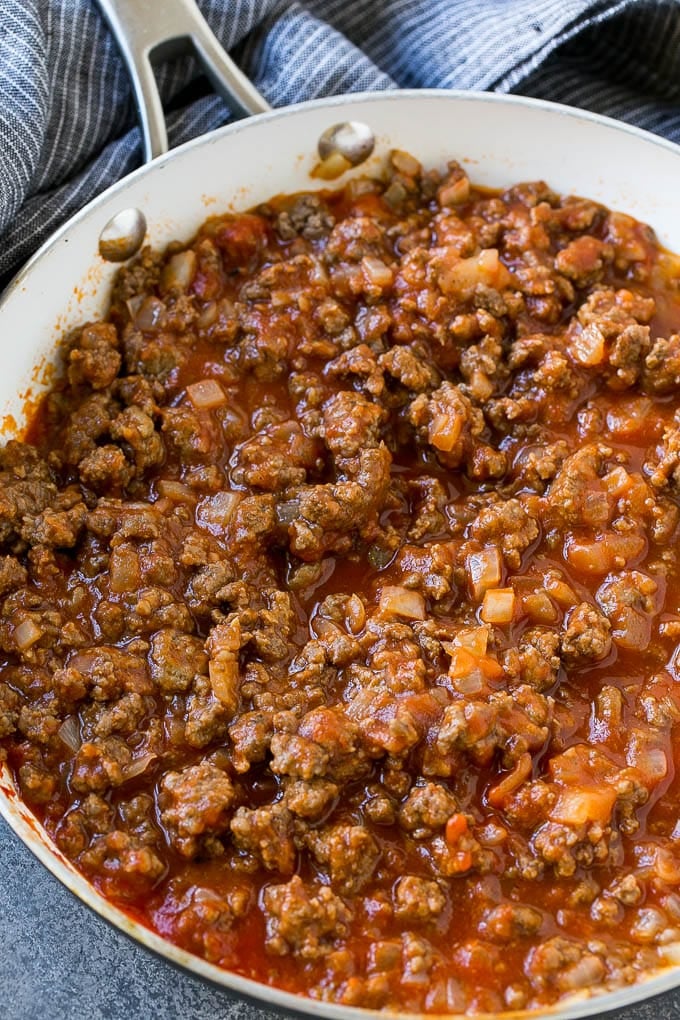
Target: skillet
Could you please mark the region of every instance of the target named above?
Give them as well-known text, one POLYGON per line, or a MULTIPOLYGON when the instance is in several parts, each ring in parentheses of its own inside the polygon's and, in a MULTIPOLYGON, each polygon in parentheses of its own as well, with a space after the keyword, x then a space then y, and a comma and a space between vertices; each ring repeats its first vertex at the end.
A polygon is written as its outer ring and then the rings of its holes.
MULTIPOLYGON (((457 157, 477 184, 497 188, 517 180, 545 178, 555 190, 586 195, 652 224, 662 244, 680 251, 679 148, 645 132, 581 111, 518 97, 443 91, 408 91, 335 97, 274 111, 221 50, 192 0, 167 0, 155 25, 148 24, 146 6, 136 0, 99 0, 132 74, 148 164, 104 193, 61 228, 26 265, 0 298, 0 322, 6 340, 0 390, 0 414, 5 438, 20 434, 33 401, 50 381, 56 344, 77 323, 102 315, 116 263, 135 253, 146 238, 159 248, 173 239, 188 239, 211 212, 251 207, 275 194, 328 187, 328 175, 344 170, 337 183, 378 170, 392 147, 410 151, 426 165, 439 165, 457 157), (235 113, 253 115, 166 154, 167 135, 150 61, 178 53, 189 45, 194 49, 216 89, 226 97, 235 113)), ((19 797, 6 766, 0 766, 0 814, 43 864, 84 902, 139 943, 201 977, 273 1008, 344 1020, 392 1015, 306 1000, 228 973, 162 940, 103 898, 53 845, 19 797)), ((680 965, 655 973, 640 984, 598 997, 597 1003, 582 997, 558 1004, 549 1014, 564 1020, 626 1005, 680 985, 680 965)))

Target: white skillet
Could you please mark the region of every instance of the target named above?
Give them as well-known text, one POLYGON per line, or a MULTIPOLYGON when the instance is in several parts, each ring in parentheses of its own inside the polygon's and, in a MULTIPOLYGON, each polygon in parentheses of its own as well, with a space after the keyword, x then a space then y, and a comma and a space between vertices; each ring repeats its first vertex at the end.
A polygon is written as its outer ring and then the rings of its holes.
MULTIPOLYGON (((148 24, 148 4, 134 0, 100 0, 132 72, 149 163, 94 200, 60 229, 25 266, 0 298, 0 329, 3 341, 0 380, 0 417, 4 439, 20 434, 32 401, 49 382, 58 342, 75 324, 103 315, 115 266, 98 252, 103 232, 104 251, 133 250, 144 238, 142 211, 146 226, 146 240, 158 248, 175 239, 188 240, 207 216, 227 209, 244 210, 277 194, 329 187, 329 182, 309 176, 319 162, 318 140, 338 137, 335 124, 356 125, 339 133, 340 144, 353 160, 362 157, 374 139, 373 153, 338 179, 338 187, 354 176, 377 170, 392 147, 407 150, 428 166, 442 166, 451 158, 459 159, 475 183, 496 188, 525 180, 545 179, 556 191, 590 197, 651 224, 663 244, 680 253, 680 148, 655 136, 614 121, 563 106, 517 97, 453 91, 403 91, 335 97, 264 113, 268 105, 219 48, 192 0, 164 0, 161 30, 148 24), (257 113, 162 155, 167 146, 162 112, 148 56, 174 52, 191 41, 215 85, 238 113, 257 113)), ((211 982, 285 1012, 348 1020, 397 1015, 317 1002, 274 989, 224 971, 158 937, 102 897, 54 846, 19 797, 7 767, 0 764, 0 814, 43 864, 88 906, 149 949, 211 982)), ((565 1000, 546 1014, 564 1020, 622 1008, 644 998, 680 986, 680 945, 670 948, 668 964, 636 985, 594 997, 584 994, 565 1000)), ((533 1014, 501 1014, 505 1020, 533 1014)))

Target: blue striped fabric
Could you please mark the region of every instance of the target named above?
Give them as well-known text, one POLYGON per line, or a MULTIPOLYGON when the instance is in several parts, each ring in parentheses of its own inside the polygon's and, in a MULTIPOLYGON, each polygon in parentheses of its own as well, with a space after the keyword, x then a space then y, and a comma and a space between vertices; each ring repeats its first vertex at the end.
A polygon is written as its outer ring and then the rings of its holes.
MULTIPOLYGON (((612 115, 680 141, 680 3, 676 0, 361 0, 200 0, 200 5, 214 31, 274 106, 335 93, 403 87, 471 88, 521 93, 568 103, 612 115)), ((140 139, 128 78, 115 46, 92 0, 2 0, 0 31, 0 279, 6 279, 62 221, 141 161, 140 139)), ((174 145, 225 123, 230 115, 187 57, 159 68, 159 84, 169 115, 170 140, 174 145)))

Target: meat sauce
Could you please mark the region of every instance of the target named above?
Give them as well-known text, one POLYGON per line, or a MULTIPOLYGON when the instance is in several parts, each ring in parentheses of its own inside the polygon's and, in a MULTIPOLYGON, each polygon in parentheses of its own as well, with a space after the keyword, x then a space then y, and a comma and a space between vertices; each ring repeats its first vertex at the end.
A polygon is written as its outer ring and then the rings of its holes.
POLYGON ((0 452, 0 739, 23 796, 57 845, 102 893, 165 938, 221 967, 299 994, 355 1006, 429 1012, 538 1009, 571 994, 623 986, 680 959, 679 684, 680 262, 660 249, 649 227, 588 200, 556 195, 543 183, 521 184, 496 195, 474 187, 456 162, 439 174, 396 151, 383 180, 356 180, 339 192, 278 198, 251 213, 209 219, 190 244, 144 254, 118 274, 107 319, 78 328, 63 351, 63 379, 46 397, 24 436, 0 452))

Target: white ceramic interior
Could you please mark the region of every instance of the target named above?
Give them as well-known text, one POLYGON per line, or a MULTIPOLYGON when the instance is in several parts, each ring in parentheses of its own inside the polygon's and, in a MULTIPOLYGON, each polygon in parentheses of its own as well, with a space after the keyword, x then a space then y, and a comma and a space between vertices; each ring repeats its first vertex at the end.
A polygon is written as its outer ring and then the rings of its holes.
MULTIPOLYGON (((517 97, 437 91, 409 91, 316 101, 237 123, 188 144, 140 170, 104 193, 58 232, 25 267, 0 299, 0 328, 3 370, 0 374, 0 416, 5 438, 21 431, 27 403, 43 386, 59 339, 74 325, 102 314, 115 268, 97 255, 99 232, 114 214, 133 205, 143 210, 148 222, 148 242, 160 247, 173 239, 189 239, 206 216, 230 209, 245 209, 276 194, 330 186, 308 176, 317 161, 316 146, 320 134, 334 122, 361 120, 372 128, 378 141, 372 158, 352 173, 362 174, 378 167, 391 147, 408 150, 428 166, 443 166, 449 158, 458 158, 478 184, 501 187, 523 180, 545 179, 555 190, 594 198, 649 223, 665 246, 680 252, 680 148, 654 136, 607 119, 552 104, 517 97)), ((100 896, 55 848, 18 797, 5 766, 0 767, 0 813, 49 870, 98 913, 149 948, 202 977, 271 1006, 331 1019, 394 1016, 303 999, 225 972, 173 946, 135 922, 100 896)), ((613 1009, 680 985, 680 968, 668 967, 635 986, 592 998, 580 996, 558 1005, 549 1015, 565 1020, 613 1009)))

